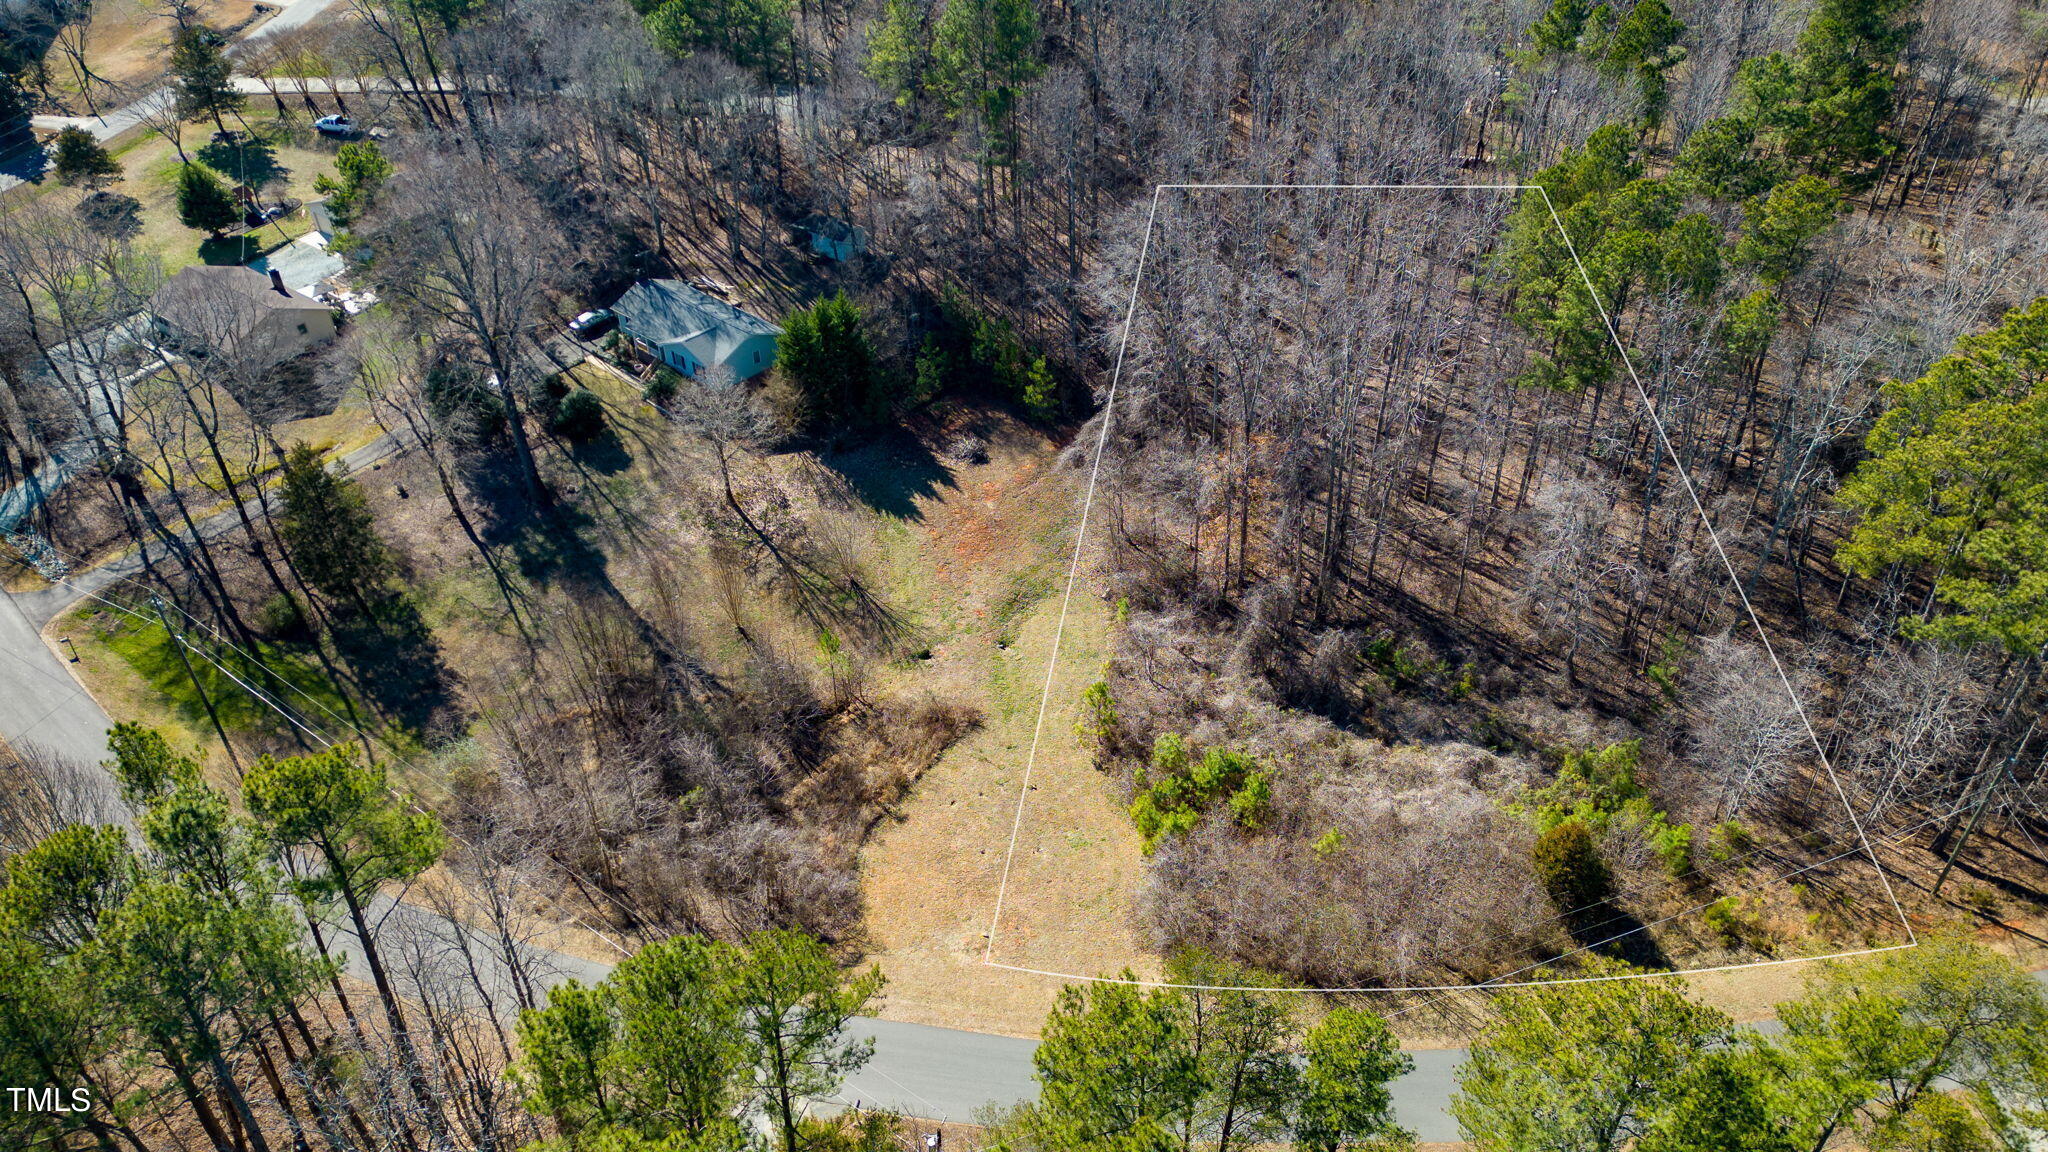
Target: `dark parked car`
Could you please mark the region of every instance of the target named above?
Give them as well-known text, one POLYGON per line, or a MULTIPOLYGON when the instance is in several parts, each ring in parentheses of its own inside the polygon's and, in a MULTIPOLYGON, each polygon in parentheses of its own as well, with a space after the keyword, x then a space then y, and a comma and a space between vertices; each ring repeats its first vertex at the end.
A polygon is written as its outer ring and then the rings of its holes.
POLYGON ((615 314, 607 308, 583 312, 568 323, 568 331, 574 336, 587 339, 599 334, 615 322, 616 318, 615 314))

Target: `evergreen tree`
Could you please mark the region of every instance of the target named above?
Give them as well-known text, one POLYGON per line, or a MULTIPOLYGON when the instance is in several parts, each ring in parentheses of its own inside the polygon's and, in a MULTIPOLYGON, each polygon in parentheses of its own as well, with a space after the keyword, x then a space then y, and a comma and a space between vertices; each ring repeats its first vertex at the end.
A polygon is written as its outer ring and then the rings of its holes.
POLYGON ((922 102, 930 84, 934 65, 933 39, 937 0, 887 0, 882 16, 870 27, 865 71, 899 106, 912 107, 922 102))
POLYGON ((1810 174, 1773 188, 1767 195, 1745 202, 1743 234, 1732 255, 1735 262, 1753 267, 1764 284, 1776 287, 1800 269, 1807 261, 1811 241, 1833 224, 1840 209, 1840 197, 1832 185, 1810 174))
POLYGON ((734 1148, 743 1143, 738 1118, 749 1096, 734 976, 743 960, 737 948, 687 935, 648 945, 625 961, 599 985, 586 988, 573 982, 553 990, 545 1007, 521 1013, 520 1030, 522 1058, 515 1077, 525 1090, 528 1106, 548 1117, 571 1137, 598 1138, 609 1132, 627 1132, 652 1141, 682 1136, 695 1148, 734 1148))
POLYGON ((798 1152, 800 1101, 834 1091, 845 1075, 862 1067, 873 1054, 872 1042, 847 1039, 845 1025, 867 1007, 884 984, 879 968, 846 979, 822 943, 800 932, 768 931, 749 937, 744 960, 733 975, 732 985, 746 1057, 760 1098, 779 1130, 783 1152, 798 1152))
POLYGON ((389 789, 383 766, 358 762, 353 746, 335 745, 315 754, 279 759, 267 755, 258 760, 243 780, 243 803, 275 854, 299 854, 307 863, 294 877, 293 888, 313 921, 335 902, 341 903, 371 975, 415 1099, 426 1114, 432 1115, 431 1095, 418 1064, 400 996, 385 966, 372 920, 372 903, 385 883, 411 881, 440 858, 446 842, 435 818, 414 810, 389 789))
POLYGON ((1915 25, 1904 19, 1916 0, 1818 0, 1791 54, 1775 53, 1745 62, 1738 72, 1734 101, 1739 116, 1757 127, 1774 152, 1796 168, 1852 189, 1866 185, 1878 175, 1875 165, 1895 148, 1885 129, 1893 111, 1896 63, 1915 25))
POLYGON ((802 398, 807 419, 824 424, 839 426, 884 417, 887 399, 879 384, 861 310, 842 291, 786 315, 777 348, 777 362, 802 398))
POLYGON ((230 905, 166 876, 141 883, 111 919, 99 947, 105 952, 102 973, 114 995, 128 1008, 141 1043, 158 1058, 215 1137, 198 1102, 210 1081, 231 1113, 226 1126, 246 1132, 252 1152, 267 1152, 269 1144, 229 1060, 248 1043, 250 1022, 271 1016, 309 990, 315 969, 297 950, 298 930, 282 905, 269 901, 230 905))
POLYGON ((1335 1152, 1363 1148, 1385 1149, 1412 1145, 1414 1136, 1394 1123, 1391 1082, 1413 1069, 1413 1060, 1399 1049, 1399 1043, 1383 1019, 1358 1009, 1337 1008, 1306 1035, 1299 1119, 1295 1127, 1297 1147, 1304 1152, 1335 1152))
POLYGON ((972 115, 984 133, 982 163, 990 168, 1013 165, 1017 150, 1015 111, 1021 89, 1044 70, 1036 54, 1038 34, 1035 9, 1031 0, 949 0, 935 26, 933 38, 933 87, 949 115, 972 115))
POLYGON ((514 1076, 531 1108, 553 1120, 575 1148, 592 1150, 649 1146, 709 1152, 749 1147, 743 1121, 752 1108, 764 1109, 785 1152, 799 1146, 801 1100, 828 1095, 869 1057, 872 1045, 846 1037, 846 1026, 870 1001, 882 983, 877 970, 850 976, 840 970, 823 944, 798 932, 763 932, 738 947, 688 935, 644 947, 594 988, 571 982, 553 990, 545 1007, 522 1013, 519 1029, 522 1055, 514 1076))
POLYGON ((1191 1097, 1179 1124, 1183 1145, 1198 1138, 1213 1140, 1216 1152, 1274 1142, 1285 1136, 1303 1081, 1292 1057, 1290 1004, 1279 995, 1255 989, 1276 985, 1278 978, 1190 948, 1170 958, 1166 980, 1188 987, 1178 990, 1183 1032, 1196 1063, 1196 1076, 1203 1090, 1191 1097))
POLYGON ((1870 455, 1842 486, 1840 500, 1859 517, 1854 529, 1837 553, 1841 563, 1868 577, 1895 563, 1916 566, 1934 577, 1918 632, 1963 643, 1993 643, 2019 655, 2039 652, 2048 642, 2048 455, 2041 450, 2048 442, 2048 297, 2012 312, 1991 332, 1965 337, 1919 380, 1886 384, 1886 409, 1865 440, 1870 455), (1950 610, 1936 616, 1937 602, 1950 610))
POLYGON ((1785 1032, 1767 1050, 1776 1068, 1771 1084, 1773 1112, 1800 1149, 1836 1144, 1870 1147, 2020 1147, 2026 1140, 2013 1141, 2031 1110, 2036 1124, 2048 1114, 2048 1005, 2038 984, 2009 960, 1958 937, 1938 937, 1863 964, 1824 962, 1809 976, 1803 996, 1778 1008, 1785 1032), (1893 1143, 1895 1136, 1915 1127, 2000 1137, 1955 1145, 1893 1143), (1951 1084, 1963 1089, 1959 1099, 1948 1096, 1951 1084))
POLYGON ((1774 163, 1755 153, 1756 125, 1741 117, 1729 116, 1707 121, 1688 138, 1675 160, 1674 179, 1686 189, 1716 200, 1742 200, 1767 192, 1780 178, 1774 163))
POLYGON ((643 8, 644 23, 656 44, 672 54, 682 57, 699 48, 718 50, 737 65, 755 72, 767 83, 778 84, 794 78, 797 74, 790 0, 669 0, 643 8))
POLYGON ((318 451, 301 442, 287 450, 281 476, 282 500, 279 530, 287 555, 296 570, 314 587, 327 596, 347 601, 366 616, 372 615, 374 602, 384 597, 393 572, 391 556, 375 529, 374 518, 356 482, 329 469, 318 451))
POLYGON ((1702 1056, 1731 1037, 1731 1024, 1723 1014, 1688 1001, 1676 979, 1640 979, 1516 990, 1496 1003, 1498 1011, 1460 1070, 1451 1110, 1465 1138, 1480 1152, 1612 1152, 1649 1131, 1674 1089, 1702 1056))
POLYGON ((121 174, 121 167, 91 133, 75 125, 62 128, 55 141, 53 155, 53 171, 59 181, 67 185, 96 185, 99 181, 121 174))
POLYGON ((1590 9, 1585 0, 1553 0, 1544 14, 1529 30, 1530 41, 1536 51, 1546 55, 1566 55, 1577 51, 1581 37, 1586 30, 1590 9))
POLYGON ((1570 817, 1559 822, 1540 834, 1533 847, 1533 867, 1537 878, 1562 913, 1575 914, 1591 909, 1606 899, 1611 892, 1611 877, 1585 820, 1570 817))
POLYGON ((227 188, 209 171, 200 165, 187 163, 181 167, 177 191, 177 202, 181 222, 188 227, 207 232, 216 239, 240 220, 241 213, 227 188))
POLYGON ((222 33, 204 25, 193 25, 178 32, 173 40, 171 67, 177 78, 176 98, 178 115, 187 120, 211 117, 219 132, 226 132, 224 116, 241 111, 245 100, 233 87, 234 66, 225 51, 227 39, 222 33))
POLYGON ((1169 1152, 1180 1147, 1171 1125, 1192 1109, 1202 1090, 1200 1064, 1189 1050, 1177 994, 1170 990, 1144 991, 1128 983, 1099 983, 1064 987, 1045 1023, 1034 1058, 1041 1095, 1019 1123, 1038 1147, 1050 1152, 1091 1152, 1112 1148, 1123 1152, 1169 1152))
POLYGON ((342 144, 336 154, 336 175, 332 177, 322 174, 315 179, 315 188, 328 197, 328 207, 337 225, 345 226, 353 221, 367 206, 383 183, 393 172, 393 166, 374 141, 360 141, 342 144))

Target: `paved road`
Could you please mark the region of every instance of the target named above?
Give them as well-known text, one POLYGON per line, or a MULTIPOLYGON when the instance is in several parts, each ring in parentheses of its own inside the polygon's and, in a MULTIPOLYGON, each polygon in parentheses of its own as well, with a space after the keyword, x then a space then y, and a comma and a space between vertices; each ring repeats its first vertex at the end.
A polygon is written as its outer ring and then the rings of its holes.
MULTIPOLYGON (((167 106, 174 97, 170 87, 154 90, 127 104, 98 116, 71 117, 55 116, 36 116, 31 118, 31 127, 44 131, 56 131, 69 126, 83 127, 103 143, 140 124, 144 116, 167 106)), ((234 55, 275 35, 302 27, 334 4, 338 0, 283 0, 280 10, 229 47, 229 54, 234 55)), ((20 178, 0 172, 0 192, 4 192, 23 182, 20 178)))
MULTIPOLYGON (((833 1103, 885 1108, 935 1119, 968 1122, 986 1105, 1013 1103, 1035 1097, 1032 1062, 1035 1041, 878 1019, 859 1020, 855 1034, 875 1039, 875 1058, 845 1083, 833 1103)), ((141 569, 140 559, 131 555, 71 578, 67 587, 0 597, 0 735, 13 745, 35 744, 78 762, 96 764, 108 757, 103 734, 112 721, 70 674, 65 660, 41 639, 40 628, 89 591, 97 591, 141 569)), ((1394 1087, 1400 1121, 1428 1140, 1456 1140, 1455 1127, 1445 1113, 1460 1052, 1420 1051, 1415 1072, 1394 1087)), ((603 978, 608 965, 548 952, 539 961, 554 980, 573 976, 588 983, 603 978)), ((451 930, 430 913, 386 901, 378 913, 412 922, 423 931, 451 930)), ((388 454, 392 446, 380 441, 348 457, 352 471, 388 454)), ((202 522, 202 531, 224 531, 237 521, 230 511, 202 522)))
MULTIPOLYGON (((858 1020, 854 1033, 875 1039, 875 1059, 846 1082, 830 1104, 880 1107, 933 1119, 969 1122, 981 1108, 1032 1099, 1036 1093, 1031 1059, 1035 1041, 878 1019, 858 1020)), ((69 586, 28 594, 8 594, 0 604, 0 735, 14 743, 35 743, 82 762, 97 763, 107 757, 103 735, 110 719, 70 676, 65 662, 42 641, 38 630, 87 591, 95 591, 140 569, 139 558, 127 557, 72 578, 69 586)), ((1428 1142, 1457 1141, 1460 1135, 1447 1110, 1464 1050, 1413 1050, 1414 1070, 1392 1087, 1398 1121, 1428 1142)), ((608 965, 556 953, 534 953, 549 984, 569 976, 593 983, 609 971, 608 965)), ((427 911, 385 900, 377 913, 421 932, 461 931, 427 911)), ((344 458, 350 471, 368 466, 394 449, 382 439, 344 458)), ((231 511, 202 522, 202 532, 224 531, 237 522, 231 511)), ((334 933, 344 945, 347 933, 334 933)), ((2048 982, 2048 971, 2035 976, 2048 982)))

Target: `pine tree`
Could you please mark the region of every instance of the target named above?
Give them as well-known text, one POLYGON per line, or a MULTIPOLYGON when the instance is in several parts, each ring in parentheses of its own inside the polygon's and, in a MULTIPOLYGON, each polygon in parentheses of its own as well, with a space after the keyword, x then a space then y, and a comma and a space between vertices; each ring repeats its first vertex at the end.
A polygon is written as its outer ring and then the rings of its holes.
POLYGON ((2048 455, 2041 450, 2048 441, 2048 297, 2012 312, 1993 331, 1964 338, 1918 380, 1885 385, 1886 410, 1865 439, 1870 455, 1841 487, 1840 499, 1859 519, 1837 556, 1846 566, 1868 577, 1893 564, 1914 565, 1934 578, 1916 631, 1961 643, 1995 643, 2017 654, 2035 653, 2048 643, 2048 455), (1937 602, 1949 610, 1936 616, 1937 602))
POLYGON ((344 143, 336 152, 336 176, 321 175, 315 179, 315 188, 328 197, 328 207, 336 223, 345 226, 354 220, 367 206, 383 183, 393 172, 393 166, 374 141, 344 143))
POLYGON ((1724 1014, 1688 1001, 1676 979, 1640 979, 1516 990, 1495 1002, 1496 1014, 1458 1073, 1458 1093, 1449 1108, 1466 1139, 1481 1152, 1600 1152, 1625 1147, 1648 1127, 1694 1062, 1727 1039, 1733 1026, 1724 1014))
POLYGON ((393 569, 389 551, 376 532, 373 516, 356 482, 329 469, 319 452, 301 442, 287 451, 282 470, 282 508, 279 526, 285 551, 294 567, 317 591, 353 605, 366 616, 374 614, 374 602, 384 598, 393 569))
POLYGON ((1413 1060, 1404 1053, 1384 1020, 1362 1010, 1338 1007, 1306 1034, 1299 1121, 1296 1125, 1297 1147, 1304 1152, 1333 1152, 1364 1147, 1412 1146, 1413 1136, 1394 1124, 1390 1083, 1413 1068, 1413 1060))
POLYGON ((1734 262, 1753 267, 1764 284, 1774 287, 1781 284, 1803 266, 1808 258, 1811 242, 1834 223, 1841 206, 1840 196, 1833 186, 1815 176, 1807 175, 1772 189, 1767 195, 1745 202, 1743 235, 1733 251, 1734 262))
POLYGON ((241 110, 245 100, 233 87, 234 66, 225 51, 227 38, 218 31, 203 25, 195 25, 179 32, 174 39, 170 65, 178 80, 176 99, 179 116, 186 120, 210 117, 220 132, 226 132, 224 116, 241 110))
POLYGON ((58 180, 67 185, 96 185, 99 181, 121 174, 121 167, 91 133, 78 126, 67 126, 57 135, 53 155, 53 170, 58 180))
POLYGON ((882 16, 870 27, 865 71, 899 106, 912 107, 921 103, 925 97, 934 67, 933 47, 934 17, 937 7, 935 0, 887 0, 882 16))
POLYGON ((801 396, 807 420, 838 427, 883 417, 887 398, 880 387, 861 309, 841 291, 806 308, 796 309, 784 318, 784 332, 777 342, 777 363, 801 396))
POLYGON ((177 200, 181 223, 188 227, 205 231, 217 239, 240 219, 240 211, 226 187, 208 170, 196 163, 181 166, 177 191, 177 200))
MULTIPOLYGON (((1169 1152, 1180 1147, 1171 1123, 1192 1109, 1202 1090, 1201 1067, 1189 1050, 1176 992, 1164 989, 1145 991, 1123 981, 1063 987, 1043 1027, 1041 1042, 1033 1057, 1040 1086, 1039 1099, 1019 1121, 1037 1147, 1053 1152, 1089 1152, 1106 1147, 1136 1152, 1169 1152)), ((1127 970, 1121 980, 1135 981, 1127 970)))
POLYGON ((1015 111, 1021 89, 1044 70, 1036 55, 1038 37, 1035 8, 1030 0, 949 0, 935 27, 933 45, 933 87, 950 115, 972 115, 983 132, 982 164, 986 167, 1008 167, 1014 163, 1017 150, 1015 111))
POLYGON ((798 1152, 798 1116, 803 1100, 834 1092, 845 1075, 862 1067, 873 1054, 873 1042, 848 1039, 844 1032, 849 1021, 865 1009, 882 987, 883 978, 878 967, 847 979, 823 944, 814 938, 792 931, 759 932, 748 939, 745 958, 731 978, 745 1053, 761 1103, 776 1123, 784 1152, 798 1152))

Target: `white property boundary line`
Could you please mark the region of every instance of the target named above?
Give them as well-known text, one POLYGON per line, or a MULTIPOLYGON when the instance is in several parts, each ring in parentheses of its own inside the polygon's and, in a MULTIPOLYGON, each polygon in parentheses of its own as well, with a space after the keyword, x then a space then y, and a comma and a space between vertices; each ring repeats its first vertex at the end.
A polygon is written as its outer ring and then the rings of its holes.
MULTIPOLYGON (((1908 936, 1907 943, 1807 957, 1759 961, 1665 972, 1644 972, 1553 980, 1408 987, 1321 988, 1305 986, 1239 990, 1282 992, 1400 993, 1443 992, 1585 983, 1767 967, 1872 954, 1916 947, 1919 940, 1818 735, 1755 610, 1651 398, 1545 187, 1534 184, 1365 184, 1183 183, 1155 185, 1138 257, 1078 526, 1075 545, 1052 645, 981 964, 987 967, 1061 979, 1155 987, 1212 990, 1209 986, 1064 973, 1000 963, 994 959, 994 949, 1061 648, 1126 355, 1138 296, 1162 195, 1166 191, 1433 191, 1538 192, 1624 365, 1638 397, 1703 526, 1837 796, 1844 805, 1862 853, 1871 861, 1886 895, 1908 936)), ((1621 936, 1648 929, 1646 924, 1621 936)))

